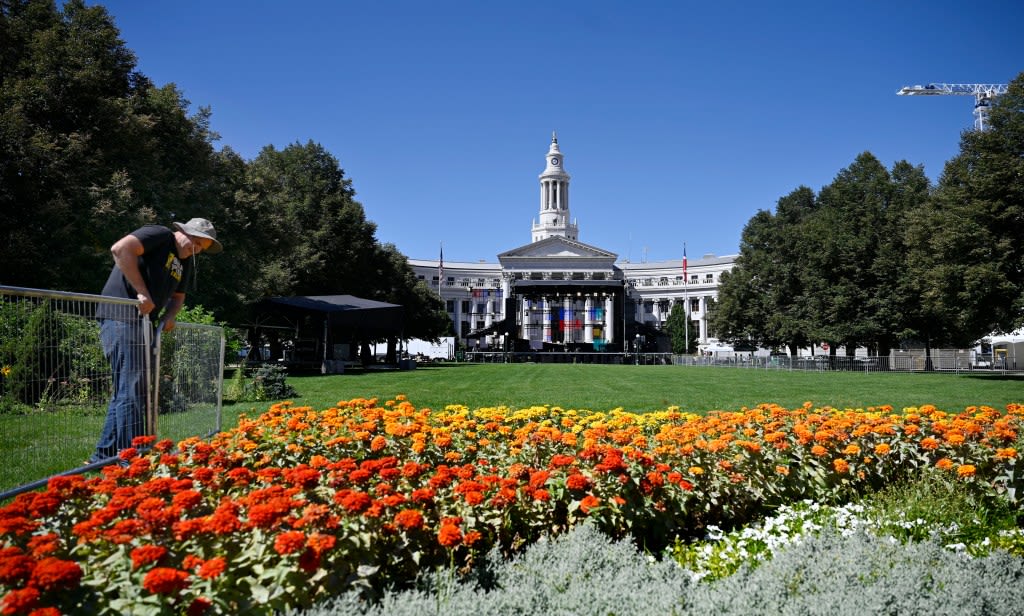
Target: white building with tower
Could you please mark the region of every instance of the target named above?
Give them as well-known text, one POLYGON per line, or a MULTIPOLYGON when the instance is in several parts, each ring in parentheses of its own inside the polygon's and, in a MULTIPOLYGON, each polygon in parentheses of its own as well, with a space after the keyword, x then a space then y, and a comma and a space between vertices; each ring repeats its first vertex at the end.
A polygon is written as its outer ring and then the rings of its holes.
POLYGON ((531 224, 531 242, 497 254, 497 262, 462 263, 429 259, 408 259, 420 279, 439 291, 453 322, 456 339, 470 349, 522 352, 620 353, 640 347, 647 351, 657 351, 655 331, 663 329, 674 304, 683 303, 696 326, 698 341, 704 348, 718 343, 706 325, 709 307, 716 299, 720 275, 732 268, 736 255, 723 256, 705 255, 699 258, 637 263, 619 260, 616 254, 580 241, 579 227, 570 210, 570 179, 557 138, 553 133, 541 175, 539 215, 531 224))

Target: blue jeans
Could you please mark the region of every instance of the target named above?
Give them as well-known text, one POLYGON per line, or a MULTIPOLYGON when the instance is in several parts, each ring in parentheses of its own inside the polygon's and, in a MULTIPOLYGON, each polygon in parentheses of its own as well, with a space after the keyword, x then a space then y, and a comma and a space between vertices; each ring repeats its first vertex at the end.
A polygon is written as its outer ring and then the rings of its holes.
POLYGON ((116 456, 120 450, 132 446, 132 439, 145 433, 147 379, 144 358, 148 350, 144 341, 142 319, 133 319, 128 321, 104 319, 100 323, 100 336, 105 354, 111 366, 113 391, 106 418, 96 449, 88 461, 93 462, 116 456))

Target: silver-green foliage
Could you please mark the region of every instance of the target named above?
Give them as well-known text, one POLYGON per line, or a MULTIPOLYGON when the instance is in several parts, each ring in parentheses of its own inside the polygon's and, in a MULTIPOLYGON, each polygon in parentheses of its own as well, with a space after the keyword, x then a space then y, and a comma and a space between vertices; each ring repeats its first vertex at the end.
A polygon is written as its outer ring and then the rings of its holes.
POLYGON ((629 542, 613 543, 594 528, 586 524, 561 537, 538 543, 510 561, 491 554, 477 573, 460 581, 447 569, 424 576, 417 589, 386 594, 378 603, 367 604, 354 591, 306 612, 313 616, 341 614, 392 615, 398 616, 507 614, 528 615, 680 615, 821 614, 831 616, 872 614, 927 615, 1014 615, 1024 603, 1024 560, 999 551, 978 559, 946 549, 937 538, 909 544, 860 532, 846 535, 830 529, 787 546, 758 567, 743 567, 734 574, 714 582, 696 582, 690 573, 668 559, 658 561, 637 552, 629 542))

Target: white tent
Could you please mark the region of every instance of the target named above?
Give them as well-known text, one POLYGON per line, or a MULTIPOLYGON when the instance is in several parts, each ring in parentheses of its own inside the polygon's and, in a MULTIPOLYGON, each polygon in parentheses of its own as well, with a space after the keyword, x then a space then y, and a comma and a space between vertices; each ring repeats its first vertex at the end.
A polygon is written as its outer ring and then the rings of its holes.
POLYGON ((1024 328, 1005 334, 993 334, 987 337, 982 341, 991 344, 993 359, 993 367, 1014 370, 1024 368, 1024 328))

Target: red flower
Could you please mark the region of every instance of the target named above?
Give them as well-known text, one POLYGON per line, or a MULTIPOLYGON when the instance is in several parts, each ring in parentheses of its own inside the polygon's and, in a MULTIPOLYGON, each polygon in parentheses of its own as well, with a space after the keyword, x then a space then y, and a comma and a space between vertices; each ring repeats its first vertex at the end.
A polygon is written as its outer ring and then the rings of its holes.
POLYGON ((545 470, 541 470, 530 474, 529 485, 534 490, 542 488, 546 483, 550 475, 550 472, 545 470))
POLYGON ((57 494, 51 491, 36 493, 34 498, 30 506, 30 516, 36 519, 54 514, 58 509, 62 501, 61 497, 57 494))
POLYGON ((585 514, 589 514, 590 510, 600 504, 600 499, 593 495, 588 495, 580 501, 580 510, 585 514))
POLYGON ((355 484, 363 483, 370 479, 374 475, 369 471, 361 468, 351 471, 348 476, 349 481, 355 484))
POLYGON ((342 490, 335 494, 334 500, 350 513, 360 513, 370 507, 372 500, 369 494, 363 492, 352 490, 342 490))
POLYGON ((172 594, 189 587, 189 573, 174 568, 162 567, 158 567, 149 571, 146 575, 143 581, 143 585, 144 589, 153 594, 172 594))
POLYGON ((33 536, 28 542, 27 546, 34 557, 39 558, 58 550, 60 546, 59 536, 55 533, 50 533, 33 536))
POLYGON ((307 545, 319 555, 333 549, 337 541, 337 536, 318 533, 314 533, 309 536, 307 543, 307 545))
POLYGON ((573 456, 562 454, 554 454, 551 459, 549 465, 552 468, 557 468, 571 465, 575 462, 575 458, 573 456))
POLYGON ((145 566, 160 561, 167 553, 167 549, 161 546, 153 545, 145 545, 134 548, 131 552, 132 565, 133 571, 145 566))
POLYGON ((406 530, 416 530, 422 528, 424 524, 423 516, 419 510, 411 509, 405 509, 396 514, 395 519, 395 524, 399 527, 406 530))
POLYGON ((213 607, 213 602, 204 597, 198 597, 192 601, 186 612, 187 616, 200 616, 208 611, 213 607))
POLYGON ((28 578, 31 574, 34 567, 34 562, 32 558, 25 554, 17 547, 10 547, 0 550, 0 582, 11 587, 28 578))
POLYGON ((438 540, 439 544, 445 547, 456 547, 463 539, 461 530, 457 525, 450 523, 442 523, 438 533, 438 540))
POLYGON ((40 598, 40 594, 39 590, 33 587, 28 587, 23 589, 13 590, 6 595, 2 601, 3 607, 2 614, 13 614, 26 613, 37 605, 40 598))
POLYGON ((319 483, 321 476, 319 471, 311 468, 304 464, 300 464, 294 468, 285 470, 283 473, 286 481, 298 487, 305 489, 310 489, 314 487, 319 483))
POLYGON ((431 503, 435 495, 435 490, 428 488, 419 488, 412 492, 411 498, 414 502, 431 503))
POLYGON ((38 562, 29 580, 28 584, 46 591, 60 589, 72 588, 78 585, 83 574, 81 567, 75 562, 52 557, 47 557, 38 562))
POLYGON ((253 482, 256 477, 256 474, 248 468, 240 467, 229 470, 227 474, 228 479, 236 486, 246 486, 253 482))
POLYGON ((590 481, 585 476, 580 473, 571 473, 566 479, 566 487, 571 490, 580 491, 587 490, 590 486, 590 481))
POLYGON ((242 525, 238 517, 239 506, 235 503, 225 501, 221 503, 213 513, 205 519, 205 531, 220 535, 228 535, 240 529, 242 525))
POLYGON ((470 531, 465 534, 463 542, 468 546, 472 546, 482 538, 482 534, 478 531, 470 531))
POLYGON ((306 542, 306 538, 305 533, 298 531, 287 531, 279 534, 276 538, 274 544, 275 551, 282 555, 290 554, 298 551, 304 547, 306 542))
POLYGON ((314 573, 320 566, 320 556, 316 551, 311 548, 306 548, 299 558, 298 565, 300 569, 308 573, 314 573))
POLYGON ((189 489, 176 493, 172 500, 173 505, 185 509, 190 509, 199 503, 202 499, 202 494, 198 491, 189 489))
POLYGON ((222 557, 217 556, 206 561, 199 567, 198 575, 205 579, 212 579, 218 577, 226 570, 227 566, 226 560, 222 557))

